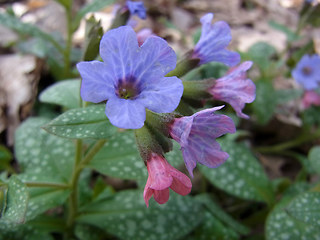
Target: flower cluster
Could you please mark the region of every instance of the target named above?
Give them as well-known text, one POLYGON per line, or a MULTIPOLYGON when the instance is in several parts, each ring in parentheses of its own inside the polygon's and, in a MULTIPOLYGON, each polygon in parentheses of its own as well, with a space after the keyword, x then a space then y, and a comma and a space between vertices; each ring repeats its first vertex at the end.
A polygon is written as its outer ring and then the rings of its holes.
POLYGON ((305 90, 305 92, 302 101, 304 108, 308 108, 312 105, 320 106, 320 96, 315 90, 320 87, 320 56, 316 54, 312 55, 304 55, 295 68, 292 72, 293 77, 305 90))
MULTIPOLYGON (((130 26, 123 26, 106 32, 100 43, 100 55, 103 61, 80 62, 76 65, 82 78, 81 91, 82 100, 97 103, 106 101, 105 114, 113 125, 120 128, 135 129, 137 141, 141 155, 146 164, 149 175, 144 192, 144 199, 148 207, 149 200, 152 196, 160 204, 167 202, 169 197, 169 188, 181 195, 187 195, 191 190, 192 185, 190 179, 170 165, 163 155, 167 150, 159 139, 169 142, 173 139, 180 144, 186 167, 192 177, 197 163, 205 165, 211 168, 218 167, 230 156, 222 150, 216 139, 227 133, 234 133, 236 129, 232 119, 227 116, 215 113, 215 111, 220 110, 222 106, 199 111, 193 114, 184 113, 180 102, 182 97, 188 97, 188 84, 171 73, 176 67, 176 54, 164 39, 152 35, 149 30, 140 39, 130 26), (138 133, 150 132, 151 138, 138 133), (159 118, 147 118, 151 113, 159 118), (151 133, 158 133, 157 137, 153 137, 151 133)), ((196 93, 203 91, 214 99, 227 102, 233 107, 239 117, 248 118, 242 111, 246 103, 252 102, 255 97, 255 86, 251 80, 246 77, 246 72, 251 66, 252 62, 244 62, 238 66, 230 69, 224 77, 212 81, 203 89, 195 87, 196 93)), ((231 40, 230 28, 226 22, 211 23, 214 14, 208 14, 201 18, 202 28, 202 35, 189 58, 197 60, 198 65, 213 61, 221 62, 228 66, 234 66, 240 62, 239 54, 226 49, 231 40)), ((141 14, 141 6, 136 3, 127 2, 128 7, 132 13, 141 14)), ((198 81, 195 86, 202 81, 198 81)))

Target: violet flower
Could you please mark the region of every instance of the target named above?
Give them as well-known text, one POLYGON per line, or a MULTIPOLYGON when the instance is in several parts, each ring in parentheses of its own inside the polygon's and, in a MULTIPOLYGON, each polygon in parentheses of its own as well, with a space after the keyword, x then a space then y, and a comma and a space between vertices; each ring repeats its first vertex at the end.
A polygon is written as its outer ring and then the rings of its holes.
POLYGON ((181 80, 176 77, 163 77, 176 67, 176 56, 174 52, 162 38, 153 36, 147 39, 141 47, 139 47, 136 34, 130 26, 124 26, 109 31, 104 35, 100 43, 100 54, 104 62, 97 61, 83 62, 78 63, 77 67, 82 78, 81 91, 81 96, 84 101, 98 103, 107 100, 106 108, 105 112, 111 123, 119 128, 136 129, 143 127, 146 116, 146 108, 158 113, 168 113, 174 111, 179 104, 183 91, 183 86, 181 80))
POLYGON ((240 66, 235 67, 228 72, 224 77, 217 79, 215 83, 212 87, 207 90, 212 95, 214 99, 226 102, 230 104, 234 109, 238 117, 245 118, 250 118, 246 114, 242 113, 242 109, 243 109, 246 103, 250 103, 254 101, 255 97, 255 92, 256 88, 252 80, 248 79, 246 75, 246 71, 252 66, 252 61, 246 61, 239 65, 240 66))
POLYGON ((240 55, 236 52, 230 51, 226 49, 232 39, 231 35, 231 31, 229 25, 223 21, 219 21, 213 24, 212 25, 212 20, 214 15, 213 13, 209 13, 205 15, 200 19, 202 25, 202 29, 201 36, 199 40, 194 49, 192 57, 201 59, 199 65, 207 63, 212 61, 219 62, 223 63, 228 66, 234 66, 240 62, 240 55))
POLYGON ((177 193, 184 196, 190 193, 192 186, 190 179, 184 174, 179 171, 170 165, 164 157, 154 153, 152 153, 149 160, 147 162, 148 177, 146 185, 144 191, 144 199, 147 206, 149 205, 149 200, 153 195, 156 202, 163 204, 167 202, 169 198, 169 188, 170 188, 177 193))
POLYGON ((196 166, 197 162, 211 168, 217 167, 226 161, 229 156, 227 153, 222 151, 219 144, 215 139, 227 133, 234 133, 236 130, 232 119, 227 116, 214 114, 215 111, 220 109, 224 106, 222 106, 200 111, 191 116, 176 118, 173 123, 169 127, 169 132, 171 137, 180 144, 185 164, 191 176, 193 177, 193 170, 196 166))
POLYGON ((292 72, 292 74, 293 78, 307 90, 311 90, 315 89, 319 87, 320 79, 320 56, 316 54, 312 55, 304 55, 295 68, 292 72))
POLYGON ((142 19, 146 19, 146 10, 144 6, 144 3, 139 1, 140 2, 128 1, 127 0, 126 4, 129 10, 131 15, 136 15, 140 18, 142 19))

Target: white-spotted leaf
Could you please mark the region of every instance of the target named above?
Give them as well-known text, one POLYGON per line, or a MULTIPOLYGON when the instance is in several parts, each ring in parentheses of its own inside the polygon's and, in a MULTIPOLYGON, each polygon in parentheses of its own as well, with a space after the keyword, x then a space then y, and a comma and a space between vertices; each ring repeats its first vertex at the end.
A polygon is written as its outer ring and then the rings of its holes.
POLYGON ((295 218, 307 224, 311 224, 320 229, 320 192, 308 192, 301 194, 297 197, 288 205, 287 210, 289 214, 290 215, 295 218))
POLYGON ((308 240, 320 240, 320 228, 304 222, 290 215, 288 211, 287 212, 288 207, 294 204, 297 194, 298 193, 305 189, 305 185, 296 185, 291 186, 289 190, 285 193, 283 198, 281 200, 274 208, 269 214, 266 223, 266 239, 269 240, 279 239, 280 240, 291 240, 295 239, 308 240))
POLYGON ((105 104, 95 105, 85 108, 80 108, 72 109, 62 114, 44 126, 42 127, 50 133, 64 138, 79 139, 89 138, 96 139, 105 139, 111 137, 117 130, 117 128, 111 124, 105 114, 105 104))
POLYGON ((49 121, 47 118, 30 118, 20 125, 15 134, 15 154, 23 173, 18 176, 24 181, 35 182, 40 181, 44 182, 63 183, 67 183, 72 173, 74 158, 74 143, 70 140, 61 138, 51 135, 42 129, 40 127, 49 121))
POLYGON ((14 227, 25 222, 25 218, 28 202, 29 195, 27 188, 16 176, 12 176, 8 182, 8 190, 6 196, 6 207, 2 214, 0 218, 0 230, 4 230, 9 228, 9 229, 14 227))
POLYGON ((172 240, 179 239, 193 230, 200 222, 203 216, 201 206, 189 196, 181 196, 171 191, 169 201, 163 205, 158 204, 151 198, 149 208, 147 208, 143 199, 143 195, 142 191, 132 190, 134 191, 123 191, 118 193, 111 199, 93 203, 83 207, 77 221, 93 225, 98 227, 122 239, 139 240, 143 239, 150 240, 172 240))
POLYGON ((310 161, 311 167, 312 165, 312 171, 313 169, 316 173, 320 174, 320 147, 318 146, 314 147, 310 150, 308 157, 310 161))
MULTIPOLYGON (((103 174, 114 177, 125 179, 147 179, 147 172, 146 167, 143 162, 136 147, 134 135, 132 131, 127 131, 125 132, 120 132, 114 135, 96 155, 93 159, 88 166, 103 174)), ((173 150, 166 154, 166 158, 172 166, 176 167, 182 163, 182 155, 177 144, 174 144, 173 150)))
POLYGON ((224 150, 230 155, 226 162, 217 168, 212 169, 202 165, 198 165, 199 169, 208 179, 212 184, 234 196, 245 199, 272 203, 274 197, 271 185, 261 166, 257 160, 246 146, 240 143, 236 143, 225 139, 220 139, 219 142, 224 150))
POLYGON ((80 87, 81 81, 78 79, 73 79, 71 80, 65 80, 61 82, 56 83, 52 85, 46 89, 40 94, 39 99, 42 102, 48 103, 55 104, 71 109, 73 108, 77 108, 81 107, 80 91, 80 87))

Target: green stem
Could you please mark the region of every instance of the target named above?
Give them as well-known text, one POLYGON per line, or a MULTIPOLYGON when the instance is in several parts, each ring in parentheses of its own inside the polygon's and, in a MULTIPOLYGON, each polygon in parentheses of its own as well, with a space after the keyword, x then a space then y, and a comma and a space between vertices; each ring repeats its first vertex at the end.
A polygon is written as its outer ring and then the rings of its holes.
POLYGON ((106 141, 107 140, 100 140, 96 142, 96 143, 85 156, 82 160, 82 142, 81 140, 77 140, 77 150, 75 160, 74 172, 73 173, 70 184, 72 191, 69 198, 69 213, 67 221, 67 228, 71 228, 74 222, 75 217, 77 216, 78 206, 78 183, 80 175, 84 167, 92 160, 95 155, 104 145, 106 141))
POLYGON ((73 172, 71 179, 70 184, 72 190, 70 195, 69 198, 69 214, 67 220, 67 227, 69 228, 73 225, 74 219, 76 215, 78 206, 78 187, 77 189, 78 184, 78 180, 81 172, 78 167, 82 157, 82 140, 77 140, 76 143, 76 152, 74 165, 73 172))
POLYGON ((320 137, 320 128, 319 128, 312 134, 303 134, 294 139, 290 141, 285 142, 277 145, 271 146, 261 147, 255 148, 255 150, 261 153, 278 153, 283 151, 287 149, 294 148, 292 147, 298 146, 304 143, 312 141, 320 137))
POLYGON ((70 186, 66 184, 55 183, 45 182, 24 182, 24 184, 28 187, 44 187, 53 188, 62 189, 66 189, 70 188, 70 186))
POLYGON ((71 62, 70 57, 71 57, 72 43, 72 36, 73 32, 72 25, 72 0, 70 6, 70 7, 65 8, 66 10, 67 29, 67 34, 66 45, 64 51, 64 76, 67 77, 70 75, 71 62))

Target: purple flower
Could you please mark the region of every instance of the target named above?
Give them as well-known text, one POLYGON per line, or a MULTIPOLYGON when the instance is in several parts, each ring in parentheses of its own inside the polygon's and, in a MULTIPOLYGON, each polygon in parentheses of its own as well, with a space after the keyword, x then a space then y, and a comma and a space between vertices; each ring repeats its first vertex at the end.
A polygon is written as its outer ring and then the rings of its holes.
POLYGON ((163 77, 176 67, 176 56, 174 52, 168 45, 166 41, 159 37, 153 36, 147 39, 141 47, 139 47, 136 34, 130 26, 124 26, 109 31, 104 35, 100 43, 100 54, 104 62, 97 61, 83 62, 78 63, 77 67, 82 78, 81 91, 81 96, 84 101, 98 103, 107 100, 106 108, 105 112, 111 123, 119 128, 136 129, 143 127, 146 116, 146 108, 158 113, 168 113, 174 111, 179 104, 183 91, 183 86, 181 80, 176 77, 163 77))
POLYGON ((204 15, 200 20, 202 24, 202 30, 200 39, 196 45, 193 52, 192 58, 200 58, 200 64, 204 64, 212 61, 219 62, 223 63, 228 66, 234 66, 240 62, 240 56, 237 52, 233 52, 226 49, 229 44, 231 40, 231 33, 229 25, 223 21, 219 21, 213 24, 212 25, 212 21, 214 14, 210 13, 204 15))
POLYGON ((242 109, 243 109, 246 103, 250 103, 254 101, 255 97, 255 92, 256 88, 254 83, 246 77, 246 72, 252 65, 252 61, 247 61, 232 69, 227 75, 219 79, 217 79, 215 83, 208 91, 213 97, 214 99, 226 102, 230 104, 234 109, 239 117, 244 118, 250 118, 246 114, 242 113, 242 109))
POLYGON ((193 177, 193 170, 198 162, 211 168, 219 167, 229 156, 227 153, 222 151, 216 139, 226 133, 234 133, 236 130, 232 119, 227 116, 214 114, 214 111, 221 109, 224 106, 222 106, 209 109, 203 110, 194 114, 191 116, 176 118, 169 128, 170 136, 180 144, 185 164, 191 176, 193 177))
POLYGON ((132 16, 133 15, 137 15, 138 17, 142 19, 146 19, 146 10, 144 6, 144 3, 142 2, 127 1, 126 4, 132 16))
POLYGON ((316 54, 315 54, 311 56, 307 55, 304 55, 295 68, 292 72, 292 74, 293 78, 307 90, 311 90, 315 89, 319 87, 320 79, 320 56, 316 54))

